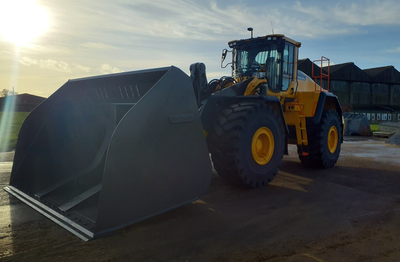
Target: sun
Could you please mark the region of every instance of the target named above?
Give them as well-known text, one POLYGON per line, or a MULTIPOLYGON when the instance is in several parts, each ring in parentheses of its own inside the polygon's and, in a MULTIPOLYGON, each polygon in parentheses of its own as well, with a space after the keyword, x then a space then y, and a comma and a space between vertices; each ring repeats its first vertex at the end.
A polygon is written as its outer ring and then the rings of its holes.
POLYGON ((16 46, 20 47, 32 42, 38 37, 42 35, 48 28, 50 23, 48 11, 44 7, 37 4, 35 0, 0 0, 0 31, 1 39, 15 44, 16 46))

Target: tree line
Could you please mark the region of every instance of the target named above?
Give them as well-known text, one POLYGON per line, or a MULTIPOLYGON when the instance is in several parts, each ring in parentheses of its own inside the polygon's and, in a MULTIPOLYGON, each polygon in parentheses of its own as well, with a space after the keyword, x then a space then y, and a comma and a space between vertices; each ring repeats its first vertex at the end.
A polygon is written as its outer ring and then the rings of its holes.
POLYGON ((0 97, 5 97, 15 95, 19 94, 17 92, 13 92, 13 90, 6 89, 2 89, 4 90, 0 91, 0 97))

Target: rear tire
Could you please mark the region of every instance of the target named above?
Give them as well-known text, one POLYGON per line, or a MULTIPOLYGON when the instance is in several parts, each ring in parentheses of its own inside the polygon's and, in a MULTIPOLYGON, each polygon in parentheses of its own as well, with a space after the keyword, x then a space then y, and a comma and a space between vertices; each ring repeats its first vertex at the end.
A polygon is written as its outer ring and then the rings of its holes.
POLYGON ((308 134, 309 146, 309 155, 303 155, 299 153, 301 152, 298 148, 299 157, 303 165, 307 167, 328 168, 333 167, 336 163, 339 157, 341 148, 342 134, 342 128, 338 112, 334 110, 324 111, 321 121, 317 126, 317 134, 313 136, 308 134))
POLYGON ((234 104, 222 111, 215 124, 213 129, 208 138, 209 147, 215 169, 222 178, 232 183, 239 184, 244 184, 250 187, 257 187, 266 186, 277 174, 283 158, 285 135, 281 120, 275 111, 270 106, 263 104, 234 104))

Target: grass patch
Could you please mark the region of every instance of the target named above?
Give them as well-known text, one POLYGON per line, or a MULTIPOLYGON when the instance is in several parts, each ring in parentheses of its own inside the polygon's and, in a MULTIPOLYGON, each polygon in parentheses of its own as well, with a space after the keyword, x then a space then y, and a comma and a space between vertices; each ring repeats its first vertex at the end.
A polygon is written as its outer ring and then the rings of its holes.
POLYGON ((31 112, 14 112, 13 115, 13 120, 9 119, 8 119, 11 115, 13 113, 5 112, 0 112, 0 123, 4 123, 3 122, 3 118, 7 118, 4 121, 5 121, 6 129, 11 127, 9 141, 8 140, 8 145, 0 145, 0 152, 4 152, 11 151, 15 149, 19 132, 23 122, 29 114, 31 112))
POLYGON ((370 124, 371 131, 374 132, 379 131, 379 124, 370 124))

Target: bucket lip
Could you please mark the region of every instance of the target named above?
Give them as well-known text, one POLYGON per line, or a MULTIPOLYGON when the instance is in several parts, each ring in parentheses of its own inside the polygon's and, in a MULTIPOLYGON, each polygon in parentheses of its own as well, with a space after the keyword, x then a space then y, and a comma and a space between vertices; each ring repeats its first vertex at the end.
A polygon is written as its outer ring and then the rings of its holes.
POLYGON ((94 233, 88 230, 77 224, 73 221, 49 208, 40 202, 31 197, 13 186, 9 185, 3 188, 6 192, 14 196, 38 212, 54 222, 64 228, 84 241, 88 241, 94 237, 94 233))
POLYGON ((167 67, 163 67, 151 69, 147 69, 141 70, 132 71, 117 73, 101 75, 99 75, 87 77, 73 79, 69 79, 68 82, 72 82, 85 80, 89 80, 102 78, 106 78, 110 77, 126 75, 133 74, 139 74, 151 72, 163 71, 167 71, 174 67, 175 66, 169 66, 167 67))

